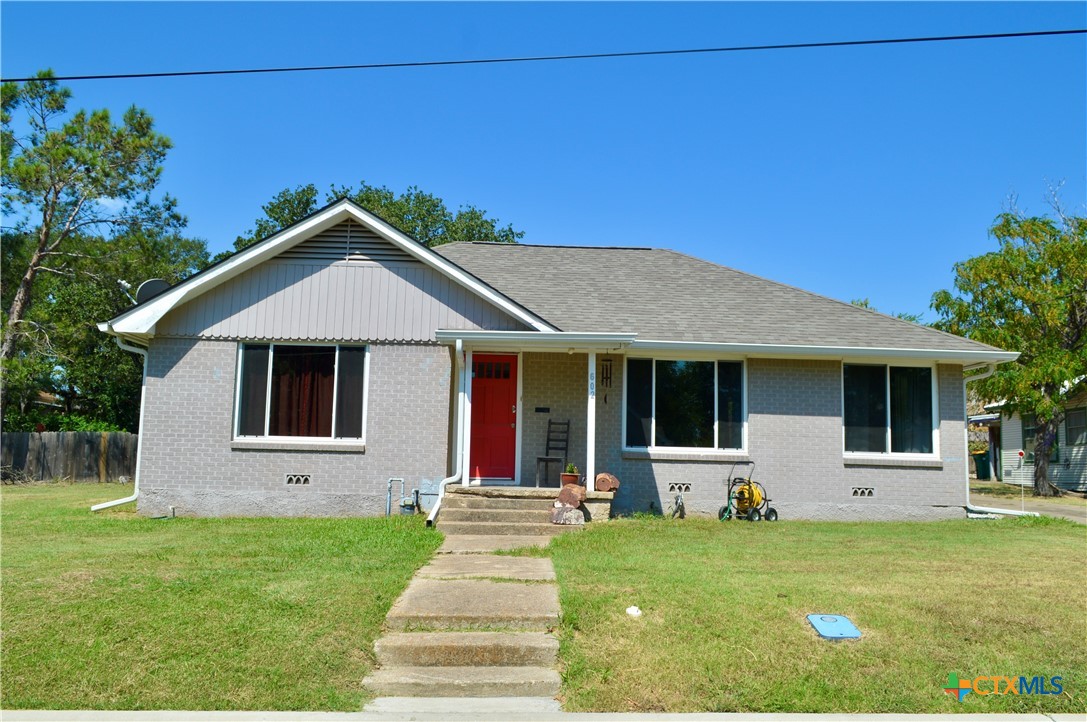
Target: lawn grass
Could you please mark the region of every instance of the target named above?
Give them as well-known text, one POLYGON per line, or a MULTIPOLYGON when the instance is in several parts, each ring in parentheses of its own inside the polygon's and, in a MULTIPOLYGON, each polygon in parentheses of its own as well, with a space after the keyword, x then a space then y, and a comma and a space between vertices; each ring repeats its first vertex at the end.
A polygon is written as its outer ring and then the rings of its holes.
POLYGON ((98 484, 68 485, 4 486, 0 500, 0 577, 2 593, 2 708, 95 709, 358 710, 366 697, 360 682, 373 665, 372 646, 390 606, 440 543, 440 535, 425 529, 421 519, 148 519, 137 516, 129 504, 124 511, 88 512, 89 505, 125 495, 129 488, 98 484))
POLYGON ((560 633, 565 709, 572 711, 930 712, 1084 712, 1087 704, 1087 528, 1053 517, 916 523, 719 522, 707 519, 636 518, 593 524, 583 533, 558 536, 543 553, 552 556, 560 584, 563 618, 560 633), (941 691, 951 671, 968 680, 983 675, 1063 677, 1061 696, 969 695, 961 703, 941 691), (812 613, 847 614, 864 633, 859 641, 829 642, 816 637, 804 617, 812 613), (631 604, 644 610, 640 619, 625 614, 631 604))

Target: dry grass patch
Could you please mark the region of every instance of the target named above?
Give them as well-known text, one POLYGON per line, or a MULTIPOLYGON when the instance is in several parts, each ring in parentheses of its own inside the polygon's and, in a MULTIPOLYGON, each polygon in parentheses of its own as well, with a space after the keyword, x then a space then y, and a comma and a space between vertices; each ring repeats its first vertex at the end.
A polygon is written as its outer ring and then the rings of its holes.
POLYGON ((1083 593, 1087 560, 1084 526, 1055 519, 866 524, 791 522, 768 524, 644 518, 593 525, 583 534, 558 536, 549 548, 560 582, 563 613, 561 644, 566 704, 568 710, 617 711, 901 712, 1083 712, 1087 678, 1087 599, 1083 593), (970 696, 961 704, 941 691, 950 671, 968 679, 980 675, 1062 675, 1066 694, 1059 696, 970 696), (811 613, 847 614, 864 633, 861 641, 836 643, 818 639, 804 618, 811 613), (624 610, 633 604, 644 610, 642 618, 630 618, 624 610))

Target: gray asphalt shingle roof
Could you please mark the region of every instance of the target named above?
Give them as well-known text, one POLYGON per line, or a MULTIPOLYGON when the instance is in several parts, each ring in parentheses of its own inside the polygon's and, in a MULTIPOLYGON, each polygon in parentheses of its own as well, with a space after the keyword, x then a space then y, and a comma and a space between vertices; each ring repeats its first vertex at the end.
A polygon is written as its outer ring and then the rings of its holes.
POLYGON ((640 340, 647 340, 977 351, 994 348, 673 251, 657 249, 577 247, 516 244, 460 243, 437 246, 434 250, 562 331, 609 332, 635 332, 640 340))

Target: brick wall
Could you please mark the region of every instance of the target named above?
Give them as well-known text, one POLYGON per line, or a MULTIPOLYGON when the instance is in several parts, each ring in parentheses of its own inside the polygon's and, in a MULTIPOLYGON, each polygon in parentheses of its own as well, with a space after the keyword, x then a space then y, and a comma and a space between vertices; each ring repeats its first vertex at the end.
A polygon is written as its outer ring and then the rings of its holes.
MULTIPOLYGON (((409 491, 424 480, 435 481, 444 477, 447 467, 450 366, 449 350, 438 346, 374 344, 371 348, 366 452, 300 451, 231 448, 236 342, 157 338, 150 346, 139 511, 149 515, 167 514, 171 505, 179 515, 216 516, 240 515, 253 516, 367 515, 384 514, 388 477, 406 477, 409 491), (311 473, 310 486, 286 486, 286 473, 311 473)), ((394 490, 394 505, 399 499, 399 483, 394 490)))
MULTIPOLYGON (((611 471, 623 482, 612 507, 619 512, 667 510, 673 498, 668 484, 690 484, 691 490, 683 495, 688 511, 715 514, 726 499, 726 483, 733 460, 756 461, 755 478, 763 483, 782 518, 839 519, 926 519, 962 517, 965 498, 962 375, 961 366, 937 366, 940 461, 914 462, 900 460, 846 461, 842 452, 841 363, 836 361, 748 360, 748 452, 723 456, 691 453, 669 455, 622 451, 623 357, 599 355, 598 377, 605 361, 611 358, 612 388, 599 387, 597 402, 597 471, 611 471), (853 498, 853 486, 874 489, 873 497, 853 498)), ((542 451, 547 416, 534 414, 534 406, 551 406, 551 418, 569 418, 573 421, 571 459, 584 469, 586 354, 525 354, 524 383, 525 428, 522 477, 530 485, 535 473, 535 459, 542 451)))

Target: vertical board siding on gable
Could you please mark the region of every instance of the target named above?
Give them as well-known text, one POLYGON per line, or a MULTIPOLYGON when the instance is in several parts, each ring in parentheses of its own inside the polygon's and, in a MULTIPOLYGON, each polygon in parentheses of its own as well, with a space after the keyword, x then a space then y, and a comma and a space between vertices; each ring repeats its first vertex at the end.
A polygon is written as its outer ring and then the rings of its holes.
POLYGON ((525 325, 453 281, 372 234, 357 240, 362 228, 355 224, 349 244, 343 223, 246 272, 169 313, 156 325, 157 336, 215 339, 249 338, 300 341, 433 341, 435 329, 528 330, 525 325))

